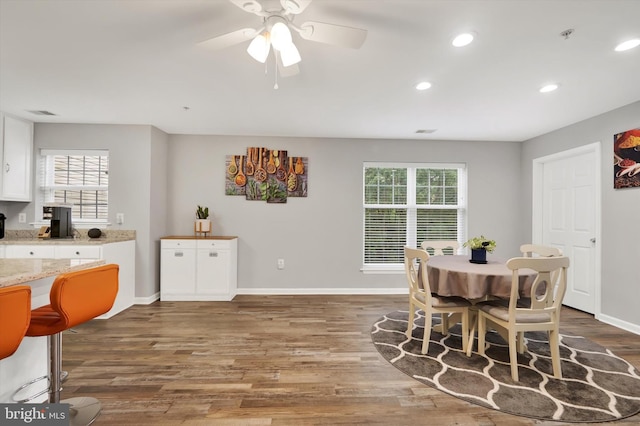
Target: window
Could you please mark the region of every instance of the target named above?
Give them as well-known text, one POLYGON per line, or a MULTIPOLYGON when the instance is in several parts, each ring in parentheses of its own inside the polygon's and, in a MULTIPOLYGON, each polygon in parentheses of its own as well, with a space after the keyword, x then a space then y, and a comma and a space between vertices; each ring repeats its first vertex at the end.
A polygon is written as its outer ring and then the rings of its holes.
POLYGON ((404 266, 403 246, 418 247, 423 240, 449 240, 466 241, 466 168, 464 164, 412 164, 365 163, 363 169, 363 213, 364 231, 363 270, 402 270, 404 266))
POLYGON ((106 223, 108 218, 108 151, 88 150, 52 150, 42 149, 41 154, 41 176, 40 195, 37 216, 42 220, 42 206, 52 203, 61 204, 67 204, 72 206, 72 218, 74 224, 83 223, 106 223))

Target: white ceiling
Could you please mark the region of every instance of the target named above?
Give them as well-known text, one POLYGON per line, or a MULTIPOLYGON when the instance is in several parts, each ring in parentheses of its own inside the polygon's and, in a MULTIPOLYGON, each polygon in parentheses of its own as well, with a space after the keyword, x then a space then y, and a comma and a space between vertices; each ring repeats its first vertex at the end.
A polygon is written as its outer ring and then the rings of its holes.
POLYGON ((268 72, 245 52, 248 42, 215 52, 196 43, 240 28, 260 26, 260 19, 223 0, 0 0, 0 110, 38 122, 148 124, 172 134, 199 134, 358 138, 521 141, 640 100, 640 48, 618 53, 612 49, 624 39, 640 38, 640 0, 316 0, 294 21, 298 24, 310 20, 368 29, 368 37, 359 51, 303 40, 294 32, 294 40, 301 54, 300 75, 279 79, 279 89, 275 91, 271 60, 268 72), (449 42, 457 33, 470 30, 477 33, 476 41, 466 48, 453 48, 449 42), (559 91, 541 95, 537 89, 549 82, 559 82, 559 91), (420 80, 429 80, 434 87, 419 93, 413 87, 420 80), (56 117, 35 116, 28 110, 48 110, 56 117), (568 28, 576 30, 568 40, 559 35, 568 28), (435 133, 424 135, 414 133, 419 129, 438 129, 435 133))

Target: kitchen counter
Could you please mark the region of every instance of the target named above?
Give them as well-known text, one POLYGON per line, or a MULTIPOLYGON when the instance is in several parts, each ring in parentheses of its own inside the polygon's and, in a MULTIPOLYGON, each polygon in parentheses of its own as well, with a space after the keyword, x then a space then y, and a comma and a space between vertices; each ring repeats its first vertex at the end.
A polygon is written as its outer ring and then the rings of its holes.
POLYGON ((4 287, 14 285, 28 283, 40 279, 60 275, 58 274, 79 270, 86 269, 105 264, 105 259, 0 259, 0 287, 4 287))
POLYGON ((66 238, 62 239, 56 238, 37 238, 37 230, 6 230, 4 239, 0 239, 0 245, 37 245, 41 244, 52 245, 70 245, 74 244, 89 245, 98 245, 133 240, 137 239, 135 230, 114 230, 103 231, 101 237, 97 238, 89 238, 87 234, 88 229, 78 231, 78 238, 66 238))

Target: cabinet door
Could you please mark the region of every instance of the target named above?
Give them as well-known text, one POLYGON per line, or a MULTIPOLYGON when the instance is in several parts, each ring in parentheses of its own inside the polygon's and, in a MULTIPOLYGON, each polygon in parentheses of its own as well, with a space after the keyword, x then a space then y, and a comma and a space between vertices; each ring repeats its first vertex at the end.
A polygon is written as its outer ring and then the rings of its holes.
POLYGON ((33 123, 5 115, 3 115, 2 162, 2 173, 0 193, 0 199, 4 200, 19 201, 31 201, 31 172, 33 141, 33 123))
POLYGON ((183 248, 163 248, 161 251, 161 300, 164 295, 192 294, 195 293, 195 284, 196 262, 195 249, 183 248))
POLYGON ((198 294, 221 295, 229 295, 230 291, 229 271, 230 251, 213 248, 197 249, 197 282, 196 286, 198 294))

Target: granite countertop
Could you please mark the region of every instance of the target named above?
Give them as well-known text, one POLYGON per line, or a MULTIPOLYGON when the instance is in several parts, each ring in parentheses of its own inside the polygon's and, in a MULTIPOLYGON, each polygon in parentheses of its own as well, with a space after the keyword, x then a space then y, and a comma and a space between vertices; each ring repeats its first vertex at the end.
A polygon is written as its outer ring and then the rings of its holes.
POLYGON ((112 230, 102 231, 101 237, 97 238, 89 238, 86 229, 78 230, 78 234, 76 238, 61 239, 53 238, 37 238, 38 230, 6 230, 4 239, 0 239, 0 245, 36 245, 41 244, 52 245, 70 245, 74 244, 83 245, 97 245, 134 240, 136 239, 136 230, 112 230))
POLYGON ((105 264, 105 260, 89 259, 0 259, 0 288, 8 286, 26 283, 40 279, 58 275, 62 273, 91 268, 105 264))

